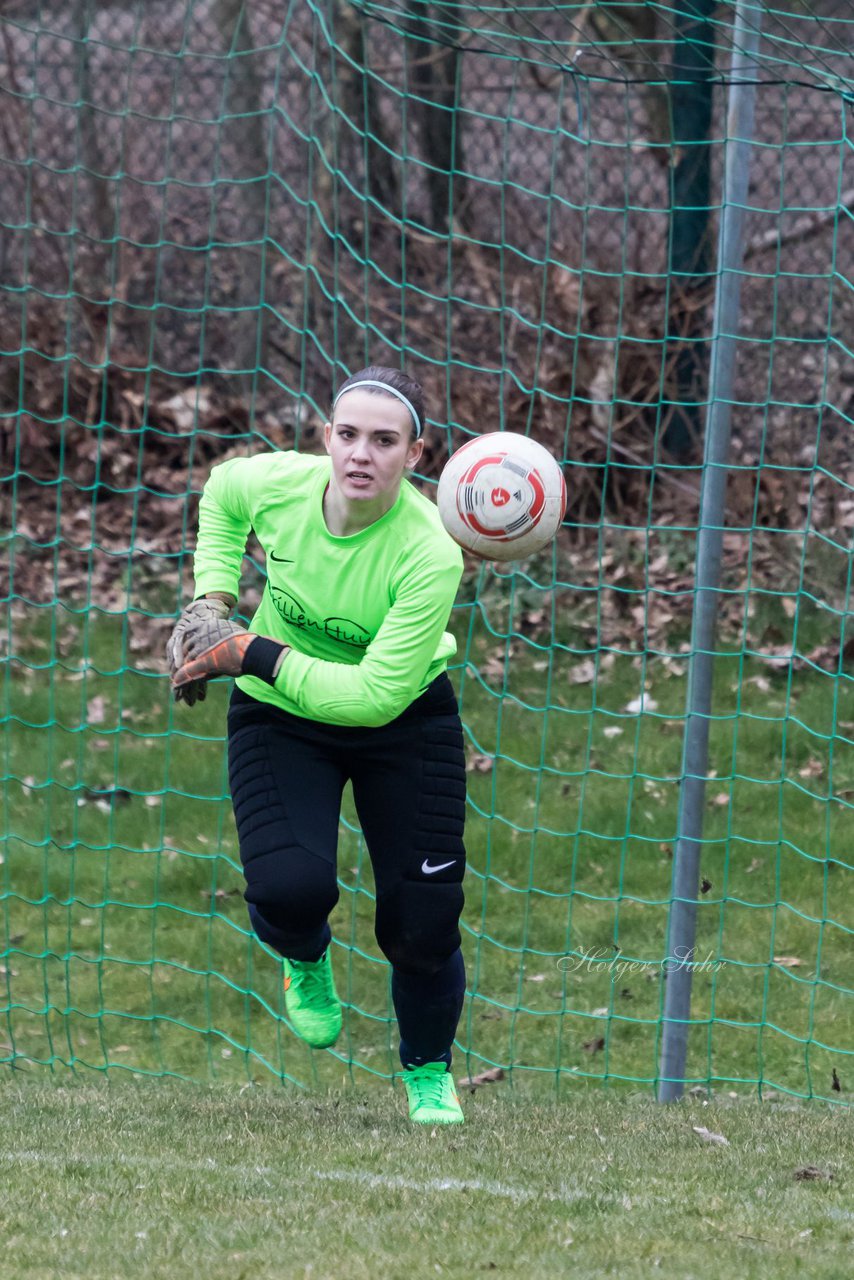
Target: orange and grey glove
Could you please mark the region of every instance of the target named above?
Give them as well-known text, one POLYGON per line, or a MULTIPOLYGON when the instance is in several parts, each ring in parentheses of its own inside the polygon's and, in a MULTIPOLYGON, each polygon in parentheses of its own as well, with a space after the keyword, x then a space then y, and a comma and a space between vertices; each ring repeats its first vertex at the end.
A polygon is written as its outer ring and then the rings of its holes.
POLYGON ((182 690, 195 682, 221 677, 244 675, 254 675, 272 684, 279 659, 288 647, 275 640, 249 632, 239 624, 220 618, 207 618, 193 625, 185 634, 183 644, 183 664, 172 677, 172 686, 178 699, 182 690))
POLYGON ((211 620, 228 620, 232 606, 223 599, 216 597, 201 597, 185 607, 166 645, 166 654, 176 701, 184 700, 189 705, 204 700, 207 691, 205 678, 182 684, 181 689, 175 688, 175 676, 185 663, 185 647, 189 633, 200 623, 211 620))

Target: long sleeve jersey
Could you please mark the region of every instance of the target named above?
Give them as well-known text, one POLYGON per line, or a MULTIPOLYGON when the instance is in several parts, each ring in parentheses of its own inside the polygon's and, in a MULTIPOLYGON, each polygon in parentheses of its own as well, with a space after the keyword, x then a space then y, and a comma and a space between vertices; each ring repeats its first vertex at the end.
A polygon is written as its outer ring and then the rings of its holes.
POLYGON ((323 513, 323 498, 331 473, 331 459, 287 451, 230 460, 212 469, 200 502, 198 540, 194 560, 195 598, 216 590, 238 596, 241 563, 251 529, 266 553, 268 582, 248 629, 292 646, 273 685, 253 676, 239 677, 236 685, 252 697, 305 718, 338 725, 380 726, 394 719, 443 671, 457 644, 445 629, 462 574, 462 553, 442 526, 435 506, 404 478, 396 504, 383 517, 352 536, 338 537, 329 532, 323 513))

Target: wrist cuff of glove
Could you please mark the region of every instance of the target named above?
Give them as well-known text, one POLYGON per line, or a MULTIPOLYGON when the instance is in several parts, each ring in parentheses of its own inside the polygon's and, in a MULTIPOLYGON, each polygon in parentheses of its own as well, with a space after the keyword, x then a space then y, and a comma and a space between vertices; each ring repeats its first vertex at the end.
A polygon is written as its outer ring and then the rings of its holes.
POLYGON ((242 674, 255 676, 270 684, 274 684, 274 670, 277 660, 286 646, 267 637, 257 636, 247 648, 243 658, 242 667, 242 674))

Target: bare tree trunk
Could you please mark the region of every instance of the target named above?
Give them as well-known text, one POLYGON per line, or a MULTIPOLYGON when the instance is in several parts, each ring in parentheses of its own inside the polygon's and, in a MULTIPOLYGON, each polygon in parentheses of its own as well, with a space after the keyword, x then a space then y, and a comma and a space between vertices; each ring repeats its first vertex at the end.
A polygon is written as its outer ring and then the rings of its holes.
POLYGON ((658 6, 645 3, 629 3, 614 5, 591 3, 574 22, 576 33, 574 47, 581 45, 587 23, 594 41, 607 45, 608 56, 621 62, 644 104, 648 138, 659 143, 670 141, 672 133, 669 94, 663 82, 667 80, 667 72, 663 64, 664 39, 658 6))
POLYGON ((707 307, 699 304, 709 288, 711 263, 710 218, 711 155, 710 133, 713 95, 714 50, 711 20, 715 0, 688 0, 675 16, 674 66, 670 88, 673 129, 673 155, 669 269, 672 285, 668 324, 669 339, 677 346, 673 414, 664 432, 663 445, 678 458, 690 456, 701 436, 701 404, 704 399, 708 368, 708 345, 703 336, 707 307))
POLYGON ((261 79, 252 56, 254 48, 247 0, 213 0, 212 11, 224 47, 229 54, 220 141, 220 178, 240 180, 236 195, 240 208, 240 239, 234 257, 236 264, 233 299, 236 309, 231 327, 234 364, 244 371, 240 379, 243 394, 251 393, 258 371, 266 368, 267 316, 265 306, 268 185, 268 165, 266 137, 261 100, 261 79))
POLYGON ((92 204, 93 234, 105 246, 108 257, 115 232, 115 216, 111 185, 104 176, 105 164, 99 144, 90 72, 89 49, 89 32, 92 5, 91 0, 73 0, 72 18, 75 38, 78 48, 78 103, 77 116, 80 157, 85 168, 92 204))
MULTIPOLYGON (((111 275, 110 262, 117 249, 115 241, 115 215, 111 185, 104 175, 106 167, 99 143, 93 99, 94 91, 90 75, 89 38, 92 5, 91 0, 73 0, 71 14, 78 55, 77 79, 78 95, 77 122, 78 154, 84 176, 76 182, 77 200, 88 190, 90 206, 86 220, 94 248, 87 266, 93 269, 90 287, 95 298, 107 292, 111 275)), ((113 313, 111 309, 85 297, 86 286, 78 292, 75 310, 82 319, 92 344, 89 359, 89 392, 84 416, 86 421, 94 424, 100 419, 99 402, 102 398, 113 313)))
POLYGON ((409 92, 414 98, 411 109, 417 118, 424 159, 428 166, 426 173, 432 229, 440 233, 449 230, 452 216, 465 218, 466 192, 462 173, 463 157, 461 129, 462 117, 459 110, 462 51, 459 46, 447 46, 437 40, 430 20, 416 6, 410 6, 407 25, 411 35, 407 42, 410 56, 409 92))
POLYGON ((400 202, 400 187, 398 166, 388 143, 387 133, 380 114, 375 83, 366 68, 366 45, 363 15, 347 0, 338 4, 337 27, 340 31, 340 49, 347 57, 340 60, 339 78, 341 89, 341 105, 346 114, 364 131, 367 144, 364 151, 366 171, 366 188, 369 195, 381 205, 396 211, 400 202))

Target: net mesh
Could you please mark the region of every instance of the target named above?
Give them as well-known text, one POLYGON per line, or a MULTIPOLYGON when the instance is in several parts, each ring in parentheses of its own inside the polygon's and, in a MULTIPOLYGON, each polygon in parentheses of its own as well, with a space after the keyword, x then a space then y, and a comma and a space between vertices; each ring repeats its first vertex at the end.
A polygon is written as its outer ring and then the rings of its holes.
MULTIPOLYGON (((558 542, 533 560, 503 567, 469 561, 451 622, 469 769, 467 908, 463 936, 470 985, 456 1053, 461 1072, 501 1067, 516 1080, 555 1088, 566 1080, 651 1087, 657 1079, 702 472, 702 447, 734 25, 734 5, 265 2, 9 3, 0 16, 0 405, 4 642, 3 1062, 310 1084, 385 1077, 397 1068, 387 966, 373 941, 373 879, 350 796, 342 817, 334 957, 348 1016, 336 1051, 311 1055, 282 1022, 281 971, 248 929, 224 764, 224 687, 192 710, 170 704, 162 645, 188 592, 198 495, 213 462, 270 447, 318 451, 332 388, 366 362, 403 364, 422 377, 430 412, 419 484, 430 494, 447 453, 475 433, 504 428, 536 436, 564 462, 571 502, 558 542)), ((854 468, 851 463, 854 201, 850 3, 793 1, 745 8, 763 30, 751 73, 757 87, 730 464, 688 1062, 689 1084, 844 1099, 851 1077, 854 722, 850 669, 854 468)), ((263 554, 249 543, 240 608, 249 616, 264 585, 263 554)))

